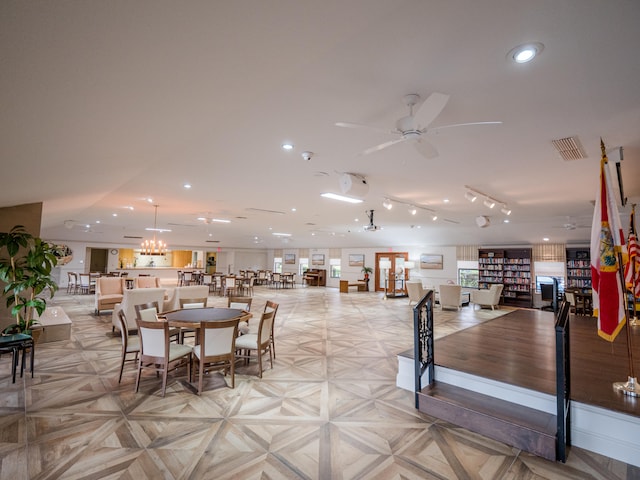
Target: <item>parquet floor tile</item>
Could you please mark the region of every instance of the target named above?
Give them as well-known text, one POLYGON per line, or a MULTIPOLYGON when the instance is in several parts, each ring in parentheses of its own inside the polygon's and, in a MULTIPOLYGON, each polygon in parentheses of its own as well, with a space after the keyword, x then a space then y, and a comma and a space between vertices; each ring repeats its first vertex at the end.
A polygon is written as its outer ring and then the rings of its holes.
MULTIPOLYGON (((266 357, 263 379, 257 378, 257 362, 236 365, 236 389, 227 387, 229 379, 215 372, 205 377, 205 389, 199 397, 188 384, 184 369, 169 374, 166 396, 160 397, 161 381, 152 374, 143 375, 139 393, 134 392, 135 366, 129 362, 119 385, 120 339, 112 334, 111 312, 93 316, 93 296, 58 293, 51 303, 62 306, 73 321, 71 341, 37 345, 34 379, 27 375, 12 385, 7 357, 0 358, 0 480, 83 479, 244 479, 319 479, 326 480, 375 479, 615 479, 636 478, 637 468, 574 447, 566 465, 546 461, 425 415, 415 409, 413 394, 396 387, 397 354, 413 347, 413 313, 406 299, 383 300, 380 293, 340 294, 337 289, 316 287, 289 289, 256 287, 252 311, 261 312, 267 298, 280 303, 275 326, 277 356, 272 369, 266 357)), ((507 312, 465 309, 435 312, 437 339, 507 312)), ((226 299, 211 295, 209 305, 226 307, 226 299)))

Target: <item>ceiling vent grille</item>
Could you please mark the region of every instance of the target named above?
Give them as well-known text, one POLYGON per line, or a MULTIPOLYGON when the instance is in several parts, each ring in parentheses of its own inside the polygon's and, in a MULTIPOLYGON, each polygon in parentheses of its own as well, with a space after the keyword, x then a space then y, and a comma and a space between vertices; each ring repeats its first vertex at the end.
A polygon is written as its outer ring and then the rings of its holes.
POLYGON ((566 161, 583 159, 587 157, 577 137, 569 137, 561 139, 553 140, 552 139, 552 143, 562 158, 566 161))

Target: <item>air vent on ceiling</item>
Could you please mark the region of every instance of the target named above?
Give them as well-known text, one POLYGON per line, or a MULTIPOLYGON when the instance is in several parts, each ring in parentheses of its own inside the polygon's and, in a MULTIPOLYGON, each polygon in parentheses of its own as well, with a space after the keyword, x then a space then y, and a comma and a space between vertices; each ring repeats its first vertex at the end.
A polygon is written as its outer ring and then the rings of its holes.
POLYGON ((206 240, 206 243, 220 243, 220 241, 218 240, 206 240))
POLYGON ((268 213, 281 215, 285 215, 285 212, 258 208, 246 208, 246 210, 250 211, 268 213))
POLYGON ((132 239, 141 239, 144 237, 140 236, 130 236, 127 235, 123 236, 123 238, 132 239))
POLYGON ((578 138, 576 137, 561 138, 563 139, 552 140, 552 143, 562 158, 567 161, 570 160, 577 160, 587 158, 578 138))

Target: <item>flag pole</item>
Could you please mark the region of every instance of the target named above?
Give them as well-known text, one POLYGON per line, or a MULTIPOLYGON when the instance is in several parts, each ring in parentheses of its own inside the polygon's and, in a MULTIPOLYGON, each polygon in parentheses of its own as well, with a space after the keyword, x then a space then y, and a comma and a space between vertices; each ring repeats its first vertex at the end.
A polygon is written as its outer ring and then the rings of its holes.
MULTIPOLYGON (((637 278, 636 263, 637 259, 635 255, 631 259, 631 267, 632 277, 631 294, 633 317, 629 323, 632 326, 639 326, 640 324, 637 316, 636 303, 636 286, 639 279, 637 278)), ((634 233, 636 236, 637 241, 637 232, 635 232, 635 210, 636 204, 632 204, 631 221, 634 227, 634 233)))
MULTIPOLYGON (((626 395, 636 397, 640 397, 640 391, 638 388, 638 382, 634 372, 632 341, 632 331, 630 326, 627 295, 625 294, 623 297, 626 325, 627 342, 629 365, 629 374, 627 382, 613 382, 613 388, 622 392, 626 395)), ((625 281, 622 266, 622 253, 618 251, 618 259, 619 265, 618 272, 623 286, 625 285, 625 281)))

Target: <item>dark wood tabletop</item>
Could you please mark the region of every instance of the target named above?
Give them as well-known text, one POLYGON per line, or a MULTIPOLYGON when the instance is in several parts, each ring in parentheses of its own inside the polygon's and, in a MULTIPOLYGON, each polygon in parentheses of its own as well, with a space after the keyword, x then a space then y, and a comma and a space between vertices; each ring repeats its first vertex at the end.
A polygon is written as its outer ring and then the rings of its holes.
POLYGON ((172 327, 191 328, 198 328, 203 321, 223 321, 237 318, 241 321, 246 321, 252 317, 250 313, 241 309, 210 307, 203 308, 193 308, 181 309, 160 313, 168 322, 172 327))

